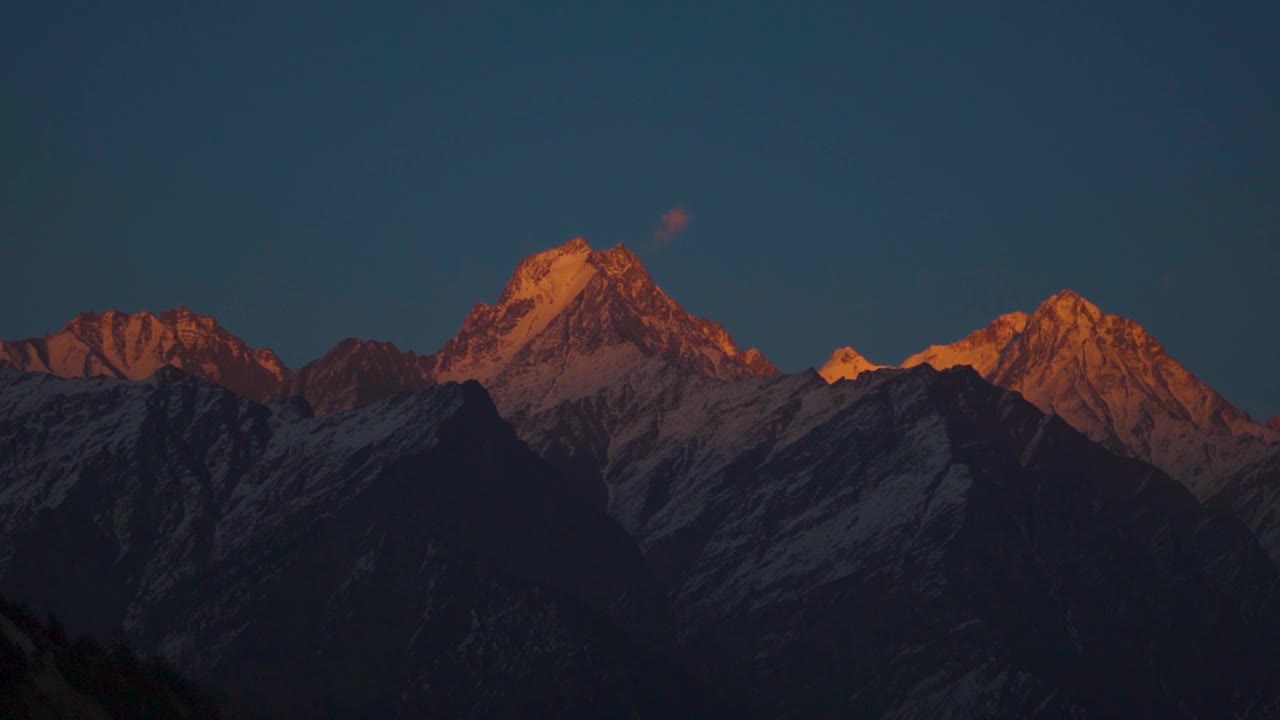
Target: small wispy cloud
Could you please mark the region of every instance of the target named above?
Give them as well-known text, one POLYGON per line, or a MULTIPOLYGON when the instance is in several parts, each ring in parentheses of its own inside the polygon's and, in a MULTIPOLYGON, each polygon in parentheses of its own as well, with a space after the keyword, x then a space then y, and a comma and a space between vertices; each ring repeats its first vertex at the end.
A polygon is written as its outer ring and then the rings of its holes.
POLYGON ((691 214, 682 207, 675 207, 664 212, 661 216, 659 225, 654 234, 653 240, 659 244, 665 244, 681 234, 686 230, 691 220, 691 214))
POLYGON ((1166 289, 1173 287, 1177 280, 1177 274, 1173 271, 1165 273, 1161 278, 1161 286, 1166 289))

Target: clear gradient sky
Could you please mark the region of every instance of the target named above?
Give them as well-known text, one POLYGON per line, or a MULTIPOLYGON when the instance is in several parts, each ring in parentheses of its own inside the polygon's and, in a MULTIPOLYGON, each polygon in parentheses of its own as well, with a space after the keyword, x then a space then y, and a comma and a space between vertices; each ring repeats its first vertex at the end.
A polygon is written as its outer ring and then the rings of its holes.
POLYGON ((659 283, 694 313, 715 319, 789 371, 820 364, 835 346, 851 345, 876 362, 893 363, 931 343, 955 340, 1004 311, 1026 309, 1065 286, 1142 323, 1193 371, 1258 418, 1280 411, 1280 3, 985 3, 832 3, 466 3, 302 3, 8 4, 0 20, 0 338, 43 335, 84 309, 158 310, 184 303, 298 366, 346 336, 373 337, 426 353, 441 346, 477 300, 493 301, 519 258, 581 234, 599 248, 623 242, 640 254, 659 283), (660 215, 677 206, 690 213, 685 232, 655 243, 660 215))

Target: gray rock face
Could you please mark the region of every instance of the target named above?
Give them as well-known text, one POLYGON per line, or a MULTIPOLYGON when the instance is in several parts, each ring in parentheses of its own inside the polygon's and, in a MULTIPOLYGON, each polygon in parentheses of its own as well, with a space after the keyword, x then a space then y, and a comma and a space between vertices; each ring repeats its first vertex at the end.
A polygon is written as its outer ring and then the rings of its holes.
POLYGON ((144 649, 157 650, 202 681, 222 687, 263 711, 335 713, 339 716, 501 715, 513 706, 545 707, 552 713, 607 715, 698 703, 691 684, 658 655, 669 648, 670 616, 629 539, 606 517, 564 497, 556 474, 521 443, 477 384, 446 384, 349 413, 312 418, 294 408, 263 406, 171 370, 149 383, 57 379, 47 375, 9 373, 0 382, 0 589, 41 607, 55 608, 70 626, 108 634, 123 626, 144 649))

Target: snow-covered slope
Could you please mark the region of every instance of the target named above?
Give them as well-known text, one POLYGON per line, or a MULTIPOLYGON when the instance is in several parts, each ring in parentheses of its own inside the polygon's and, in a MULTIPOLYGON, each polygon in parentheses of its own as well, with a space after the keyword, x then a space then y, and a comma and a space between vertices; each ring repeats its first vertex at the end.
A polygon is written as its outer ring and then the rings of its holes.
POLYGON ((842 379, 852 380, 864 372, 881 369, 885 366, 872 363, 849 346, 835 350, 827 361, 818 370, 819 375, 828 382, 832 383, 842 379))
POLYGON ((289 371, 272 350, 250 348, 211 318, 180 307, 156 315, 149 312, 126 313, 110 310, 103 313, 82 313, 57 332, 40 338, 16 341, 0 341, 0 366, 10 366, 20 370, 46 372, 63 378, 102 376, 134 380, 146 379, 166 364, 178 367, 193 375, 224 386, 245 397, 262 400, 275 392, 289 371))
POLYGON ((266 407, 168 368, 146 383, 101 378, 64 380, 41 374, 0 372, 0 591, 58 612, 70 626, 108 634, 123 626, 145 650, 158 650, 197 678, 233 692, 254 707, 295 715, 304 710, 342 717, 500 716, 527 703, 581 716, 668 713, 698 699, 690 685, 655 653, 671 635, 668 612, 630 540, 609 519, 564 495, 558 477, 520 442, 479 385, 447 383, 350 412, 315 418, 300 401, 266 407), (627 638, 645 638, 650 650, 627 638))
POLYGON ((659 582, 674 599, 687 653, 722 686, 775 716, 833 716, 864 712, 887 717, 1069 716, 1088 717, 1151 715, 1184 710, 1210 715, 1274 706, 1280 666, 1274 652, 1249 640, 1256 628, 1277 639, 1274 610, 1261 611, 1239 624, 1225 608, 1275 604, 1276 571, 1241 524, 1209 517, 1179 485, 1148 466, 1112 455, 1011 393, 995 389, 969 370, 885 370, 829 386, 815 372, 723 384, 671 366, 654 366, 612 387, 525 418, 521 434, 574 478, 581 496, 600 502, 638 542, 659 582))

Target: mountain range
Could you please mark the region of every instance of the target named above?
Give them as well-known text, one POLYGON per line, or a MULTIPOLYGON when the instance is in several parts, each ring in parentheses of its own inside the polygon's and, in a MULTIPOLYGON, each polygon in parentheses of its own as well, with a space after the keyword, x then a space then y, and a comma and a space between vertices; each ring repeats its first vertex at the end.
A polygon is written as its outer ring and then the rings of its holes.
POLYGON ((0 473, 0 589, 96 632, 125 631, 196 678, 276 713, 502 716, 518 705, 581 717, 746 712, 774 718, 862 714, 890 717, 1266 716, 1280 710, 1280 422, 1255 423, 1170 357, 1144 329, 1066 290, 949 345, 933 346, 889 368, 842 347, 819 369, 784 376, 756 349, 740 349, 722 325, 688 314, 623 246, 597 252, 577 238, 521 261, 494 305, 478 303, 440 351, 422 356, 383 342, 348 339, 296 371, 194 312, 84 314, 45 338, 0 343, 0 473))

